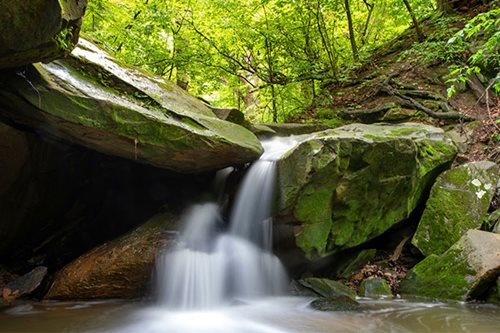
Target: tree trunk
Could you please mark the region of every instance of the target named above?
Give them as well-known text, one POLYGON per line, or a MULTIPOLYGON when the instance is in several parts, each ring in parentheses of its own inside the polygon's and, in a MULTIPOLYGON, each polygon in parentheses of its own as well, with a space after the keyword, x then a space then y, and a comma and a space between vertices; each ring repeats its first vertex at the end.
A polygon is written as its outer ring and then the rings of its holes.
POLYGON ((410 15, 416 30, 416 33, 418 41, 423 41, 425 38, 421 30, 420 26, 416 17, 408 0, 403 0, 404 3, 410 15))
POLYGON ((355 61, 356 63, 359 59, 359 56, 355 38, 353 25, 352 18, 350 10, 350 7, 349 0, 344 0, 346 13, 348 22, 349 34, 350 41, 352 49, 354 62, 355 61))

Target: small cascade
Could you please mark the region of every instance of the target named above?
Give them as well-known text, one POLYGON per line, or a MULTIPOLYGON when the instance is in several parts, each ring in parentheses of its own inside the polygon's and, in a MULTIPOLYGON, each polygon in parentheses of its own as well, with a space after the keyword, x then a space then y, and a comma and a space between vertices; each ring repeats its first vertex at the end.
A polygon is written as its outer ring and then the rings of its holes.
MULTIPOLYGON (((174 250, 165 254, 159 258, 157 265, 159 288, 158 294, 160 303, 170 308, 182 310, 191 309, 206 309, 225 304, 235 299, 246 299, 271 295, 284 294, 287 282, 287 276, 284 268, 278 258, 272 254, 272 228, 271 213, 276 177, 276 160, 298 142, 289 138, 276 138, 263 143, 265 151, 260 160, 251 166, 236 197, 234 208, 230 215, 229 226, 225 232, 222 227, 223 223, 218 203, 209 203, 193 205, 184 219, 185 227, 174 250)), ((218 173, 216 189, 220 190, 230 172, 226 169, 218 173)), ((223 197, 219 194, 219 201, 223 197)))

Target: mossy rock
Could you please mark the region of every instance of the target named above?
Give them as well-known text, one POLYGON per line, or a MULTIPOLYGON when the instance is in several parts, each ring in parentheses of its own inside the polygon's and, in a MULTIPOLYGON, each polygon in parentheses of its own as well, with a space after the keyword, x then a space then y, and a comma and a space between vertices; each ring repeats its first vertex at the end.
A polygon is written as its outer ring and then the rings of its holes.
POLYGON ((404 295, 411 295, 422 296, 444 300, 450 300, 465 301, 481 297, 496 281, 500 273, 500 234, 476 230, 469 230, 461 239, 441 255, 430 255, 412 269, 401 283, 400 293, 404 295))
POLYGON ((367 297, 373 297, 371 298, 380 297, 393 297, 391 288, 386 280, 379 277, 375 277, 373 278, 368 278, 363 280, 360 286, 360 296, 367 297))
POLYGON ((172 230, 175 226, 177 218, 170 214, 164 213, 154 217, 140 227, 117 239, 97 247, 76 259, 68 264, 56 274, 54 282, 45 297, 47 299, 72 300, 78 300, 106 298, 135 298, 144 296, 150 285, 151 277, 156 258, 161 248, 169 244, 172 239, 172 230))
POLYGON ((34 0, 30 1, 4 0, 0 3, 0 68, 18 67, 41 61, 47 62, 67 55, 77 43, 82 20, 87 4, 87 0, 34 0))
POLYGON ((337 295, 335 296, 319 298, 311 302, 310 306, 316 310, 323 311, 354 311, 359 310, 360 304, 352 298, 345 295, 337 295))
POLYGON ((327 297, 338 296, 343 295, 352 298, 356 297, 355 291, 339 282, 333 280, 321 278, 306 278, 298 281, 301 285, 313 291, 319 295, 323 297, 327 297))
POLYGON ((392 226, 408 217, 421 201, 425 192, 429 189, 437 175, 447 168, 456 155, 456 148, 440 129, 426 125, 409 123, 396 125, 382 124, 368 125, 354 124, 313 134, 306 138, 296 147, 288 152, 278 163, 278 180, 279 208, 282 214, 292 214, 296 224, 296 243, 309 259, 327 256, 359 245, 382 234, 392 226))
POLYGON ((106 53, 87 41, 83 40, 68 59, 47 64, 37 64, 30 67, 21 75, 14 71, 7 73, 0 80, 0 106, 5 116, 16 122, 104 153, 125 158, 184 173, 212 171, 231 165, 240 165, 257 159, 262 152, 262 147, 253 133, 238 125, 218 119, 204 104, 172 83, 129 67, 123 66, 106 53))
POLYGON ((486 161, 468 163, 449 170, 440 175, 433 187, 417 230, 412 240, 412 244, 416 246, 424 255, 441 254, 457 241, 470 229, 479 229, 485 218, 500 177, 499 167, 495 163, 486 161))

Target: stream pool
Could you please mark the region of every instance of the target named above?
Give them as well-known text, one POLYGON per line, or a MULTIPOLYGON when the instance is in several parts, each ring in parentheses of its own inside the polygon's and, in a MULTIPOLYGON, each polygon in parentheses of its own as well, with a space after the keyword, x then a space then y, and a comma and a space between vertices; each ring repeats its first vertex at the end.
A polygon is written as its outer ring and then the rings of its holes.
POLYGON ((500 332, 500 306, 454 303, 427 303, 403 300, 378 300, 360 299, 361 309, 355 312, 325 312, 315 311, 308 307, 310 299, 297 297, 272 297, 207 311, 171 311, 148 302, 112 301, 88 302, 28 302, 18 303, 0 310, 0 332, 69 332, 150 333, 267 333, 290 332, 312 333, 355 332, 403 332, 489 332, 500 332))

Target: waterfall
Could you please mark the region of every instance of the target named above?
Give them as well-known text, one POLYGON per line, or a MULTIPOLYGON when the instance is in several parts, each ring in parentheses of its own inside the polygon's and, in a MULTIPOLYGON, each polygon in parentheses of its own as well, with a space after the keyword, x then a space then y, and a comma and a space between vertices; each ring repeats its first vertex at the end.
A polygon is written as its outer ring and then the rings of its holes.
MULTIPOLYGON (((262 143, 265 151, 261 158, 251 166, 243 181, 231 213, 227 230, 223 231, 223 221, 219 211, 220 207, 215 203, 198 204, 191 207, 183 220, 185 227, 179 239, 176 248, 160 256, 157 263, 158 295, 160 304, 175 309, 206 309, 232 302, 235 298, 240 300, 284 293, 286 288, 287 276, 283 266, 277 257, 272 254, 272 226, 271 215, 276 177, 276 160, 298 142, 290 138, 275 138, 262 143)), ((217 187, 224 183, 222 175, 229 175, 228 170, 222 170, 218 175, 217 187)))

